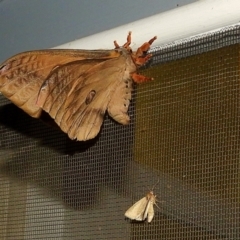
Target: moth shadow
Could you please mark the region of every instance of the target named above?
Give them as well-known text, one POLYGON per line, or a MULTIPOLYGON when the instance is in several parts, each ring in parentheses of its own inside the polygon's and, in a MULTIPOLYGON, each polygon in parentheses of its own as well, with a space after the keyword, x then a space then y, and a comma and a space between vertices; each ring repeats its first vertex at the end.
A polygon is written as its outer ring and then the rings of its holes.
MULTIPOLYGON (((84 142, 78 142, 70 140, 67 135, 60 130, 47 125, 40 120, 32 118, 12 104, 8 104, 0 108, 0 123, 3 127, 0 130, 0 141, 1 145, 0 154, 0 174, 5 176, 12 180, 11 183, 19 184, 24 187, 28 183, 36 190, 59 201, 67 208, 78 210, 90 209, 99 204, 103 188, 112 189, 118 194, 124 191, 123 187, 125 182, 126 166, 128 162, 131 158, 130 153, 131 144, 126 139, 126 134, 123 130, 129 127, 116 125, 112 120, 106 118, 106 123, 100 135, 92 140, 84 142), (120 160, 116 155, 119 151, 122 155, 120 160), (113 164, 115 160, 116 156, 117 158, 117 164, 113 164), (109 130, 114 132, 109 135, 109 130), (124 140, 119 142, 119 138, 124 140)), ((18 190, 18 187, 13 188, 18 190)))
POLYGON ((20 109, 13 104, 8 104, 0 107, 0 124, 8 128, 8 132, 12 131, 16 134, 20 135, 27 141, 22 141, 19 145, 29 145, 31 141, 37 141, 37 145, 41 147, 45 147, 50 148, 59 153, 72 155, 75 153, 84 152, 91 147, 98 141, 98 137, 84 142, 78 142, 74 140, 69 139, 67 135, 63 132, 61 130, 54 121, 47 113, 43 112, 41 119, 35 119, 28 115, 20 109))
POLYGON ((131 220, 126 217, 125 216, 125 221, 129 222, 131 224, 138 224, 136 225, 148 224, 147 220, 146 219, 141 221, 133 220, 131 220))
POLYGON ((42 161, 38 162, 30 157, 26 157, 15 158, 10 161, 5 161, 0 163, 0 177, 4 176, 11 180, 11 184, 9 187, 14 189, 15 193, 19 191, 20 198, 23 192, 26 192, 26 186, 31 189, 31 191, 38 195, 38 198, 46 199, 50 198, 50 201, 62 203, 63 207, 78 210, 83 210, 90 209, 99 202, 99 194, 101 186, 101 182, 93 183, 92 179, 98 179, 98 176, 94 175, 94 174, 85 161, 78 165, 78 159, 59 159, 55 161, 51 158, 42 159, 42 161))
MULTIPOLYGON (((86 152, 73 155, 73 156, 60 154, 51 152, 43 152, 38 148, 34 148, 30 151, 25 151, 19 150, 15 153, 11 151, 9 158, 4 155, 4 160, 0 158, 0 176, 5 176, 12 181, 10 181, 14 191, 26 192, 26 186, 24 183, 30 183, 27 186, 32 188, 33 192, 40 192, 39 198, 48 198, 55 199, 54 201, 62 203, 63 207, 80 211, 84 211, 93 208, 101 203, 103 188, 112 189, 117 193, 121 192, 125 189, 121 189, 126 179, 125 176, 126 165, 128 160, 127 158, 118 162, 118 166, 113 166, 111 158, 106 157, 107 147, 106 145, 106 150, 99 147, 99 152, 95 152, 96 148, 86 152), (21 187, 15 187, 18 183, 21 187)), ((109 150, 107 154, 112 154, 109 150)))

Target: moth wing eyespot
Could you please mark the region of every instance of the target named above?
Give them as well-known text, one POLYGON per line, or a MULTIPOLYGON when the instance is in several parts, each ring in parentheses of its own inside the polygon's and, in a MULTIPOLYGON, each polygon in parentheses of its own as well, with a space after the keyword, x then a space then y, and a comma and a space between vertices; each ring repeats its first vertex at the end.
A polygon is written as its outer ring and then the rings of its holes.
POLYGON ((85 100, 86 105, 89 105, 93 100, 96 94, 96 91, 95 90, 91 90, 88 94, 85 100))

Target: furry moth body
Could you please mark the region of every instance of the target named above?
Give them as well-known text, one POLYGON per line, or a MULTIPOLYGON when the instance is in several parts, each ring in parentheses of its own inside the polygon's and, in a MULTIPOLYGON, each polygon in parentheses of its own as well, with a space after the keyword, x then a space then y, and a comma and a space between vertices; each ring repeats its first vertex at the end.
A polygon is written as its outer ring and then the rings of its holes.
POLYGON ((148 222, 149 224, 152 220, 154 216, 154 209, 153 205, 156 205, 157 207, 156 200, 156 195, 153 194, 153 191, 150 191, 146 196, 138 201, 125 212, 125 217, 130 218, 128 219, 139 221, 144 221, 146 218, 148 222))
POLYGON ((111 50, 60 50, 56 49, 33 51, 17 54, 0 65, 0 92, 15 104, 31 116, 40 119, 43 111, 47 112, 54 120, 63 132, 67 133, 69 138, 83 141, 94 138, 99 132, 106 112, 115 120, 121 124, 128 124, 130 120, 127 112, 131 98, 132 84, 134 82, 138 83, 147 81, 152 79, 136 73, 137 69, 148 61, 151 56, 145 54, 156 37, 145 43, 134 52, 130 49, 131 37, 131 33, 128 33, 127 41, 121 48, 115 40, 115 49, 111 50))

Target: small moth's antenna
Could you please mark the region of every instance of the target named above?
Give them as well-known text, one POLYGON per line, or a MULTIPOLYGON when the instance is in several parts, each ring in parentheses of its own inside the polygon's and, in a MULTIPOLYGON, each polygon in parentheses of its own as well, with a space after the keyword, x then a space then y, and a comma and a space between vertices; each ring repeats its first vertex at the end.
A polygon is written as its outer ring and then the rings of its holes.
POLYGON ((153 187, 152 190, 153 191, 156 186, 159 182, 160 180, 158 178, 158 180, 153 187))
POLYGON ((160 180, 158 178, 158 180, 154 185, 152 188, 153 189, 151 189, 145 185, 144 185, 149 191, 153 191, 155 187, 156 187, 160 180))

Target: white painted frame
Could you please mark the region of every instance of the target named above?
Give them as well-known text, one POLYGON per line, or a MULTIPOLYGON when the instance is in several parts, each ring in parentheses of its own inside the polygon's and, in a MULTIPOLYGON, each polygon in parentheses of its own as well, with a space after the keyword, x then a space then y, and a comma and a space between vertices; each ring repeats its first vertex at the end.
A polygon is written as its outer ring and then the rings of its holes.
POLYGON ((194 36, 219 29, 228 26, 239 24, 240 20, 240 0, 199 0, 199 1, 155 15, 124 25, 80 39, 58 46, 55 48, 90 49, 109 49, 113 48, 113 41, 116 39, 121 46, 125 42, 128 31, 132 31, 132 47, 134 49, 157 34, 158 38, 154 43, 153 46, 157 46, 194 36))

